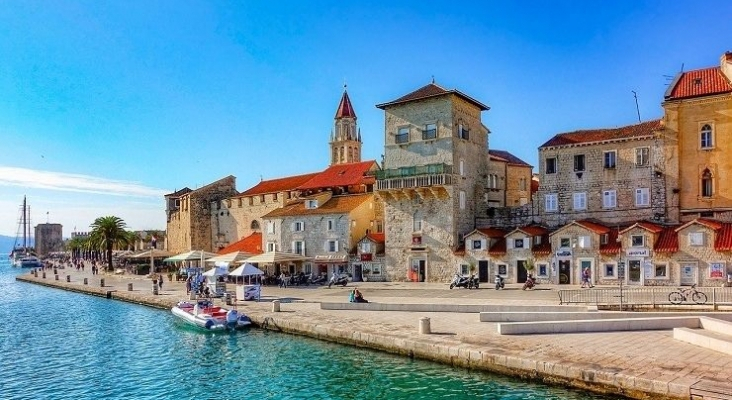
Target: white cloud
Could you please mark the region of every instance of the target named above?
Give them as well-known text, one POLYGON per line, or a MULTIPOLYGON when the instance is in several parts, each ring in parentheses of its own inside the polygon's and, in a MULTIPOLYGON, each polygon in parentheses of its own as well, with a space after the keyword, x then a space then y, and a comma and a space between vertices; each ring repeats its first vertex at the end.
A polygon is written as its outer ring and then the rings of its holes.
POLYGON ((29 188, 52 190, 122 196, 147 197, 161 197, 168 192, 162 189, 147 187, 138 182, 114 180, 78 174, 72 174, 13 167, 6 167, 0 166, 0 186, 13 186, 29 188))

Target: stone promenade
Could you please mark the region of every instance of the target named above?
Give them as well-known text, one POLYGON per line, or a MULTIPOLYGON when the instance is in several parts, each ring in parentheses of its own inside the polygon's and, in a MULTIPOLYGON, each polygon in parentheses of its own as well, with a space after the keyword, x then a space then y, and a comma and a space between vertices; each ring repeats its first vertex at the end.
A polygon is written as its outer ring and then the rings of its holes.
MULTIPOLYGON (((618 394, 631 398, 716 399, 732 399, 732 356, 675 340, 670 330, 506 336, 498 335, 496 323, 481 322, 478 313, 330 310, 321 309, 320 302, 346 302, 353 283, 344 288, 319 286, 282 288, 264 286, 261 302, 236 301, 236 307, 251 317, 260 327, 441 362, 457 366, 498 372, 552 384, 566 385, 599 392, 618 394), (420 318, 429 317, 432 334, 419 334, 420 318), (273 300, 280 300, 280 312, 273 312, 273 300), (711 386, 718 394, 703 390, 711 386)), ((477 290, 455 289, 449 291, 447 284, 415 283, 368 283, 356 284, 370 302, 402 304, 527 305, 559 305, 556 287, 541 285, 534 291, 522 291, 519 286, 507 285, 506 290, 496 291, 491 286, 477 290)), ((186 296, 184 282, 165 282, 159 295, 153 295, 151 279, 139 276, 99 275, 59 269, 57 281, 52 270, 47 269, 45 280, 40 271, 37 278, 30 273, 19 275, 18 280, 84 292, 161 308, 168 308, 186 296), (100 278, 105 279, 105 287, 100 286, 100 278), (85 277, 89 285, 82 284, 85 277), (131 282, 133 290, 127 291, 131 282)))

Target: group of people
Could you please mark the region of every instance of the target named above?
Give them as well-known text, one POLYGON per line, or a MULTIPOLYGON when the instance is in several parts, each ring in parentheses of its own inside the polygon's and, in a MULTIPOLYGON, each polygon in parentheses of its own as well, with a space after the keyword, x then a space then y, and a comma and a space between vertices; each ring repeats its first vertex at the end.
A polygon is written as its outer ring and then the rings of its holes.
POLYGON ((358 289, 359 288, 354 288, 351 292, 349 298, 349 302, 360 303, 368 303, 368 300, 364 299, 364 298, 362 294, 358 289))

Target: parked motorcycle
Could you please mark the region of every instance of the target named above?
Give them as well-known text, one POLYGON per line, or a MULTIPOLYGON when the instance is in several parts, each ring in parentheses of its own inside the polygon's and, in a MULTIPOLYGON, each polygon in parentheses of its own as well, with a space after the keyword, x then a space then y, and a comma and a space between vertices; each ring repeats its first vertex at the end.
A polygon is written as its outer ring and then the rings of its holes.
POLYGON ((450 284, 450 289, 453 289, 455 287, 462 287, 470 289, 474 287, 478 288, 478 279, 473 277, 472 274, 470 277, 464 276, 456 272, 453 279, 450 284))
POLYGON ((321 285, 325 284, 326 280, 326 277, 322 275, 316 276, 318 275, 311 274, 308 279, 308 284, 317 284, 321 285))
POLYGON ((495 277, 495 289, 498 290, 504 288, 505 284, 503 276, 497 275, 495 277))
POLYGON ((468 289, 474 288, 479 289, 479 281, 478 277, 473 274, 470 275, 468 286, 469 285, 468 289))
POLYGON ((348 281, 348 275, 344 274, 340 274, 342 275, 333 275, 328 284, 329 289, 332 285, 340 285, 344 287, 347 285, 348 281))
POLYGON ((532 276, 530 274, 527 278, 527 279, 522 288, 522 290, 531 289, 533 289, 535 285, 535 282, 532 276))

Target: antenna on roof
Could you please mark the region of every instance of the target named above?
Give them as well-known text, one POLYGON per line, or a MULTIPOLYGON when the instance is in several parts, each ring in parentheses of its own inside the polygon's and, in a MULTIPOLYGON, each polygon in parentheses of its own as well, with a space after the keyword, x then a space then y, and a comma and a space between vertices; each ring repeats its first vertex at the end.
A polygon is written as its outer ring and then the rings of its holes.
POLYGON ((435 84, 435 78, 433 74, 431 77, 431 83, 434 84, 435 84))
POLYGON ((681 71, 679 71, 683 73, 684 71, 684 63, 682 63, 681 67, 681 71))
POLYGON ((637 112, 639 124, 641 121, 641 120, 638 103, 637 95, 636 91, 631 91, 633 94, 634 95, 637 112))
POLYGON ((263 181, 263 177, 260 173, 260 182, 263 181))

